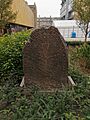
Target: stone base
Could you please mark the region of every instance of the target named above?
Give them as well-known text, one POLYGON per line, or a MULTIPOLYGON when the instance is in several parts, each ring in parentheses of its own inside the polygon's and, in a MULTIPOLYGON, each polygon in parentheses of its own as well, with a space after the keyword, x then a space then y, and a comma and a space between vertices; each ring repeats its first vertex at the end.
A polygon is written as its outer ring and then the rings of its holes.
MULTIPOLYGON (((50 82, 52 81, 48 82, 50 81, 47 82, 46 80, 45 83, 43 81, 39 83, 40 82, 35 82, 31 83, 31 85, 33 85, 39 88, 40 88, 41 91, 44 92, 42 91, 54 92, 58 90, 61 90, 67 87, 71 87, 75 86, 75 84, 72 78, 70 77, 72 76, 68 76, 68 78, 67 85, 59 84, 54 81, 50 82), (42 88, 42 86, 43 86, 43 87, 42 88)), ((20 87, 27 86, 26 84, 25 86, 24 78, 24 76, 20 85, 20 87)), ((30 83, 29 85, 30 87, 30 83)))

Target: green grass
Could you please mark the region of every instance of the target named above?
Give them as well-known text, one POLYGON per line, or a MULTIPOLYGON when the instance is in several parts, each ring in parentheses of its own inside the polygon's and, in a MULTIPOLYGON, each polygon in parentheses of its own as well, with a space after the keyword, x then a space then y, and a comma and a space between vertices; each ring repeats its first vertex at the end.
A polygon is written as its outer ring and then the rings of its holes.
POLYGON ((88 84, 88 82, 90 79, 87 77, 82 77, 82 76, 78 74, 76 78, 76 73, 73 72, 73 79, 78 83, 77 86, 73 87, 73 89, 69 90, 63 90, 60 92, 57 91, 52 93, 39 92, 39 90, 35 88, 37 87, 29 88, 20 88, 18 85, 7 83, 6 82, 4 86, 0 86, 0 120, 40 120, 80 120, 89 120, 90 114, 90 84, 88 84))

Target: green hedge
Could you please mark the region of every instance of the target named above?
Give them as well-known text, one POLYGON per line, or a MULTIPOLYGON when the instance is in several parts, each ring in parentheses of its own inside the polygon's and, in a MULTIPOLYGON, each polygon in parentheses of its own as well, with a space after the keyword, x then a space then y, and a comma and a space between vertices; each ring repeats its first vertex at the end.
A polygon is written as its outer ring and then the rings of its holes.
POLYGON ((0 84, 1 82, 1 81, 10 80, 11 80, 12 78, 13 82, 17 80, 19 81, 23 75, 22 61, 22 57, 23 53, 22 54, 22 49, 24 45, 25 41, 27 41, 30 35, 30 31, 26 31, 28 32, 21 32, 10 35, 7 35, 7 34, 2 37, 0 37, 0 84))
MULTIPOLYGON (((80 41, 66 41, 68 47, 69 46, 79 46, 84 44, 84 42, 80 41)), ((90 41, 86 41, 88 42, 86 43, 90 45, 90 41)))

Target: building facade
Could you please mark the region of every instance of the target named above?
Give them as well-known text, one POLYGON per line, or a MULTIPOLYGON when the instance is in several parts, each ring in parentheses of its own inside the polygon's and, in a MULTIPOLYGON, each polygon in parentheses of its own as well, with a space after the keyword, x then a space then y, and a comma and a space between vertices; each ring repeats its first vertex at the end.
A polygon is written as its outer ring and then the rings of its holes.
POLYGON ((12 7, 12 11, 16 13, 16 19, 13 21, 11 21, 9 22, 15 25, 21 26, 29 28, 31 28, 35 27, 35 20, 37 20, 36 16, 35 16, 33 11, 31 7, 30 9, 30 7, 25 0, 13 0, 12 7))
POLYGON ((73 0, 62 0, 60 12, 60 18, 63 20, 70 20, 74 18, 74 13, 72 9, 72 4, 73 0))
POLYGON ((6 33, 9 33, 10 34, 14 32, 18 32, 24 30, 30 29, 31 28, 35 28, 37 23, 37 12, 36 5, 35 4, 30 6, 31 5, 27 5, 29 4, 24 0, 13 0, 12 3, 12 5, 10 6, 12 10, 13 13, 16 13, 16 18, 13 20, 11 20, 7 23, 9 24, 6 24, 4 29, 0 30, 0 35, 2 35, 6 33))
POLYGON ((53 19, 50 15, 50 17, 40 17, 40 15, 38 19, 37 17, 37 27, 47 27, 54 26, 53 19))
POLYGON ((29 5, 29 6, 32 11, 34 15, 34 27, 38 26, 37 25, 37 8, 35 2, 34 5, 29 5))

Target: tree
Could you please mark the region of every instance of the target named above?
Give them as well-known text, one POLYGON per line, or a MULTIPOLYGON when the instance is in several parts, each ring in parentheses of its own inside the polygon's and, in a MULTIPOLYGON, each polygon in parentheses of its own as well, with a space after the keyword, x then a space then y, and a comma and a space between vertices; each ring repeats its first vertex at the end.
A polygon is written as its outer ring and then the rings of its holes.
POLYGON ((13 13, 11 6, 13 1, 14 0, 0 0, 0 30, 2 31, 5 27, 10 21, 15 19, 16 15, 16 13, 13 13))
POLYGON ((87 37, 89 32, 90 32, 89 28, 90 18, 90 0, 73 0, 73 9, 75 13, 75 18, 77 21, 78 25, 81 29, 83 32, 85 36, 85 43, 87 41, 87 37))

